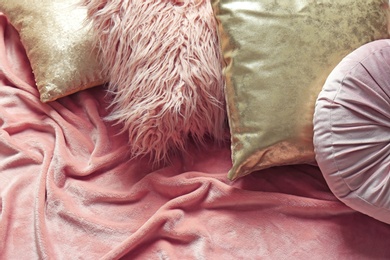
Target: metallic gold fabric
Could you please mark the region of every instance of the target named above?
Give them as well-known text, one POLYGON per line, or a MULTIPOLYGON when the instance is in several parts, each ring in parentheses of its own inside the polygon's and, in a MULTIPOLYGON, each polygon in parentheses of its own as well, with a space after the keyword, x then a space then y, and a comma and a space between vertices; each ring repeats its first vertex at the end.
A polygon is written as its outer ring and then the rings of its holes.
POLYGON ((232 139, 232 153, 233 165, 228 177, 234 179, 264 168, 280 165, 314 162, 314 154, 312 142, 313 130, 312 121, 315 101, 327 76, 346 54, 365 43, 387 36, 386 18, 385 11, 381 8, 382 0, 249 0, 245 1, 231 0, 213 0, 213 6, 220 24, 219 28, 222 42, 222 48, 226 64, 225 72, 227 84, 226 94, 232 139))
POLYGON ((19 32, 23 44, 26 50, 27 55, 30 61, 40 95, 41 100, 44 102, 52 101, 58 98, 74 93, 78 91, 104 83, 106 79, 102 75, 96 52, 92 46, 92 35, 89 30, 84 24, 84 20, 86 16, 86 10, 76 6, 79 0, 0 0, 0 11, 6 15, 11 23, 19 32))

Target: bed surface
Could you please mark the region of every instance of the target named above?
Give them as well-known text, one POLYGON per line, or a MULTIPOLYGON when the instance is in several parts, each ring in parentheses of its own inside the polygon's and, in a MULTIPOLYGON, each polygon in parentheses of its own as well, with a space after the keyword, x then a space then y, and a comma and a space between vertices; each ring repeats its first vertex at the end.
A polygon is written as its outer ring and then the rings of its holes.
POLYGON ((226 179, 231 164, 229 143, 219 146, 211 144, 202 149, 190 144, 188 153, 174 157, 170 165, 150 165, 148 158, 129 160, 126 135, 119 134, 120 126, 112 126, 101 119, 107 114, 107 98, 103 87, 89 89, 47 104, 40 103, 30 67, 17 33, 8 23, 4 16, 0 16, 0 246, 0 259, 306 259, 389 259, 390 226, 354 211, 338 201, 330 191, 318 168, 310 165, 301 165, 272 168, 251 174, 232 183, 226 179))

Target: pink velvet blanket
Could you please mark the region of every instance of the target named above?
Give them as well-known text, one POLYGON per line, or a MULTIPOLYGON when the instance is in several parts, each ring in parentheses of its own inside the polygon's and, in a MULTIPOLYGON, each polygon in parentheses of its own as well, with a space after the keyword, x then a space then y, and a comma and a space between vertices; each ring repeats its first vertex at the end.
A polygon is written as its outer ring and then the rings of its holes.
POLYGON ((17 34, 4 17, 0 17, 0 259, 369 259, 390 259, 390 226, 350 209, 338 201, 329 190, 318 168, 307 165, 289 166, 269 169, 249 175, 233 183, 225 178, 231 165, 229 143, 222 147, 210 145, 205 148, 190 147, 187 154, 175 157, 170 165, 152 167, 147 158, 129 160, 126 136, 119 134, 119 127, 112 126, 101 119, 108 113, 104 87, 87 90, 48 104, 40 103, 29 64, 17 34))

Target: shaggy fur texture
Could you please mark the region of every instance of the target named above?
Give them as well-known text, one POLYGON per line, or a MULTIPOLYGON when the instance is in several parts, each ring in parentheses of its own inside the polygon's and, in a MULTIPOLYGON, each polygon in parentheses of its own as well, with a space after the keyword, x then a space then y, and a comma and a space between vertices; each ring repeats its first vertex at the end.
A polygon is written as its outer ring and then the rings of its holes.
POLYGON ((88 19, 92 22, 92 26, 102 53, 103 62, 110 78, 109 88, 113 95, 113 111, 109 119, 123 123, 124 131, 128 131, 131 153, 135 156, 151 154, 156 161, 166 159, 171 150, 185 150, 187 139, 192 138, 201 143, 205 136, 210 136, 217 140, 223 138, 225 119, 225 105, 223 89, 222 65, 217 32, 217 26, 209 0, 176 1, 126 0, 81 0, 88 10, 88 19))

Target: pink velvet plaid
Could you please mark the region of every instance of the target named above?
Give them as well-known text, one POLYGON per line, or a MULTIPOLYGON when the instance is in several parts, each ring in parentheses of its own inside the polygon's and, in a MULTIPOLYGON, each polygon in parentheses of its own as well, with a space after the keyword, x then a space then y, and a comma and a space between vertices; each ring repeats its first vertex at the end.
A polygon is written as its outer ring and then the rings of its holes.
POLYGON ((112 126, 104 120, 110 100, 105 100, 104 88, 89 89, 47 104, 41 103, 28 62, 16 32, 0 14, 0 259, 141 259, 375 259, 390 259, 390 226, 353 210, 338 201, 328 188, 318 168, 310 165, 289 166, 268 169, 252 174, 232 183, 227 180, 226 175, 231 166, 229 144, 218 147, 209 142, 201 149, 191 144, 185 156, 173 156, 170 167, 153 167, 147 158, 129 160, 126 151, 127 134, 117 134, 122 126, 112 126))

